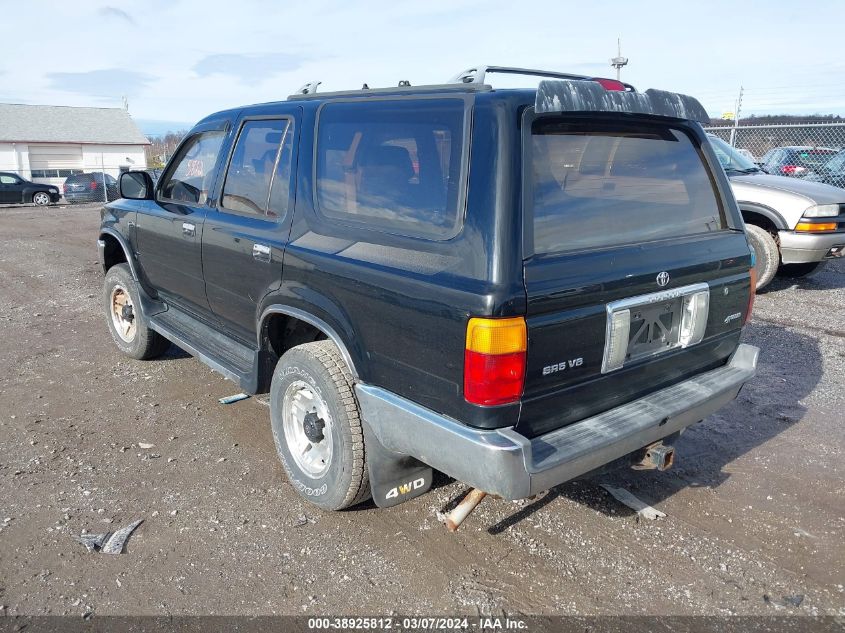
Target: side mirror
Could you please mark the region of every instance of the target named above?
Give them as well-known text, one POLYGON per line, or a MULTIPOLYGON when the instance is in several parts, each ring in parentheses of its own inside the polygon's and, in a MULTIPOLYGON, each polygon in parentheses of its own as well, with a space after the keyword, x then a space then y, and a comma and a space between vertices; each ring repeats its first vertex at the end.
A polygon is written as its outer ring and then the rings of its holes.
POLYGON ((128 199, 147 200, 153 198, 154 185, 151 177, 147 172, 141 171, 129 171, 121 174, 119 184, 120 197, 128 199))

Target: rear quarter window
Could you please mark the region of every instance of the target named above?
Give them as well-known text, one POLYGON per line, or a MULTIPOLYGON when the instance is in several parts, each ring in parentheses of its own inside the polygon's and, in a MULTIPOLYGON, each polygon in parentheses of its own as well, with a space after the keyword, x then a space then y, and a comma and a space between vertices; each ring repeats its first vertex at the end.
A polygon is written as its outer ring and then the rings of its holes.
POLYGON ((533 218, 533 251, 540 254, 628 244, 716 231, 725 228, 725 220, 716 186, 697 145, 682 130, 664 126, 621 124, 537 119, 532 124, 530 141, 529 202, 533 218))
POLYGON ((460 229, 462 213, 466 105, 464 99, 439 99, 389 100, 328 103, 321 108, 318 122, 315 185, 318 212, 327 218, 394 234, 439 240, 453 237, 460 229))

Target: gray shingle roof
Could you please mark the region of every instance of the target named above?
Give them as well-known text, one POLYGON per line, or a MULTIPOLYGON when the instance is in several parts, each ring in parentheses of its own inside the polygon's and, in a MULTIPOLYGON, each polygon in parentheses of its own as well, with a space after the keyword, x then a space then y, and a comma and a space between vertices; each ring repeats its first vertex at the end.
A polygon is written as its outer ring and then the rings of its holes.
POLYGON ((40 142, 126 144, 145 144, 149 142, 136 125, 127 111, 121 108, 99 108, 14 104, 0 104, 0 142, 40 142))

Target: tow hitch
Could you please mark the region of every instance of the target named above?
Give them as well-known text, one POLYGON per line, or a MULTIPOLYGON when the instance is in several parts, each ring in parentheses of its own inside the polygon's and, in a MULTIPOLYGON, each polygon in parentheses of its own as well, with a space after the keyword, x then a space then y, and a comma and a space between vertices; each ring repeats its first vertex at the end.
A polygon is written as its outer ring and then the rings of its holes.
POLYGON ((665 471, 672 467, 674 460, 674 456, 675 450, 673 446, 665 445, 660 441, 643 448, 635 457, 631 468, 638 470, 651 470, 656 469, 660 471, 665 471))

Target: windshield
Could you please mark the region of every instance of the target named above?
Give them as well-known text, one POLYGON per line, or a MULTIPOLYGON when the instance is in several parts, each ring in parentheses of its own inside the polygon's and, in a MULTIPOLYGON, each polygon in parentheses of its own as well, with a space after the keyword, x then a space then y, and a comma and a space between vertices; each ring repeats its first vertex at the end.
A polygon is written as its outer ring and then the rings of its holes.
POLYGON ((708 171, 692 139, 680 130, 666 126, 610 122, 604 123, 547 119, 534 121, 531 131, 530 191, 533 195, 533 226, 534 252, 538 254, 635 243, 714 231, 724 228, 720 204, 708 171))
POLYGON ((722 167, 727 171, 748 172, 746 173, 760 171, 758 167, 749 159, 720 138, 712 135, 707 135, 710 141, 716 155, 722 167))

